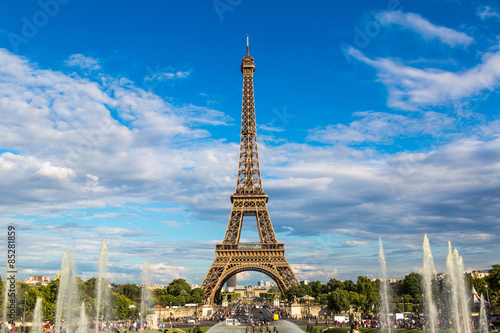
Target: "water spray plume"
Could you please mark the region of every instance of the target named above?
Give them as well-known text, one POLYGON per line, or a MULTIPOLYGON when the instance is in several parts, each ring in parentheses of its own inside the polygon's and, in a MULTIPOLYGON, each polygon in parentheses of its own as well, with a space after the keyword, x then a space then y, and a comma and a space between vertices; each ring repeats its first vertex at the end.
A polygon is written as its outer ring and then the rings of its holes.
POLYGON ((380 308, 381 322, 382 326, 388 327, 388 332, 391 333, 391 328, 389 322, 389 310, 388 295, 387 272, 385 255, 382 240, 379 236, 379 260, 380 282, 380 288, 381 310, 380 308))
POLYGON ((99 331, 99 322, 101 315, 105 321, 107 316, 101 313, 101 308, 108 309, 109 298, 108 273, 108 258, 107 254, 108 250, 105 238, 103 239, 101 247, 100 257, 98 263, 98 277, 96 283, 97 290, 96 309, 96 333, 99 331))
POLYGON ((435 270, 433 257, 430 246, 429 239, 425 233, 423 244, 423 285, 425 310, 426 314, 429 319, 429 328, 432 333, 436 332, 437 319, 438 315, 436 306, 434 302, 432 290, 432 279, 435 274, 435 270))

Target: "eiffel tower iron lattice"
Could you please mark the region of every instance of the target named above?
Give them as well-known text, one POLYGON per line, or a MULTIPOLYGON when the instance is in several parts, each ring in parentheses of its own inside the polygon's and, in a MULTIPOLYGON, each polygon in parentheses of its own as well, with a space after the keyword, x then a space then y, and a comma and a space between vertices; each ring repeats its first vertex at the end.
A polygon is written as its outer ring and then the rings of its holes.
POLYGON ((222 244, 216 244, 216 257, 201 286, 205 293, 205 303, 214 303, 222 287, 228 279, 238 273, 245 271, 256 271, 266 274, 274 280, 283 294, 291 287, 299 283, 284 255, 285 249, 283 243, 278 243, 267 208, 268 197, 263 190, 258 156, 256 123, 254 101, 253 75, 255 71, 254 58, 250 57, 247 35, 247 44, 246 55, 242 60, 241 69, 243 76, 242 116, 241 129, 239 163, 236 189, 234 195, 231 196, 232 208, 225 235, 222 244), (256 216, 260 243, 240 243, 243 216, 256 216))

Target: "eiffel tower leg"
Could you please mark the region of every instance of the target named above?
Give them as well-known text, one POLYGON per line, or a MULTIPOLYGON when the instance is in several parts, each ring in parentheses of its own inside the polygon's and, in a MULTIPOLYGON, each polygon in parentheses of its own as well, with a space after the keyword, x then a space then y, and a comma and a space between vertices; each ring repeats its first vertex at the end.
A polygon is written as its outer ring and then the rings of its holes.
POLYGON ((201 287, 205 292, 204 300, 206 304, 210 304, 214 303, 215 294, 220 285, 220 278, 223 274, 226 268, 227 264, 230 259, 225 260, 221 258, 216 256, 214 261, 201 286, 201 287))
POLYGON ((256 214, 259 233, 260 235, 260 239, 262 243, 275 243, 277 242, 275 234, 269 215, 266 204, 264 200, 260 200, 256 202, 257 210, 256 214))
POLYGON ((235 244, 239 243, 241 232, 243 215, 242 206, 242 202, 234 202, 226 231, 223 243, 228 244, 235 244))

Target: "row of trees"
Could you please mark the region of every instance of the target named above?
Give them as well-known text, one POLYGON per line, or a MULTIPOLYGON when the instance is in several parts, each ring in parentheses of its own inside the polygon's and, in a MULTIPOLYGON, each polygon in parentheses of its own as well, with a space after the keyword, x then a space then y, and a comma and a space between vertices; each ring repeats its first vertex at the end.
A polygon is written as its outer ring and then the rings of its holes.
MULTIPOLYGON (((279 294, 290 302, 307 295, 314 297, 314 303, 325 304, 336 313, 349 310, 351 306, 365 314, 378 311, 379 305, 379 280, 373 281, 363 276, 359 276, 356 282, 331 279, 326 285, 316 280, 306 285, 300 285, 290 288, 285 295, 279 294)), ((390 289, 391 311, 409 311, 422 312, 422 275, 415 273, 411 273, 401 280, 392 285, 390 289)), ((132 284, 124 284, 110 290, 110 299, 107 307, 107 316, 114 319, 137 318, 140 307, 142 291, 139 286, 132 284)), ((59 280, 54 280, 46 286, 34 287, 18 281, 18 304, 26 304, 26 316, 31 317, 38 296, 43 299, 43 316, 50 320, 55 319, 56 303, 59 285, 59 280)), ((187 303, 202 303, 204 294, 200 288, 192 289, 185 279, 175 279, 164 289, 156 289, 152 294, 149 305, 174 306, 181 306, 187 303)), ((492 306, 492 313, 500 313, 500 265, 493 265, 488 277, 478 279, 468 278, 469 286, 473 285, 478 293, 489 296, 492 306)), ((95 317, 96 281, 95 277, 85 281, 77 277, 77 289, 80 297, 85 303, 87 316, 95 317)), ((433 281, 434 295, 444 295, 446 291, 446 279, 433 281)), ((437 306, 445 309, 443 302, 446 297, 436 297, 437 306)), ((262 296, 272 300, 276 294, 271 291, 262 296)), ((229 294, 229 299, 235 298, 238 294, 229 294)), ((20 305, 18 315, 22 315, 23 307, 20 305)), ((3 284, 0 277, 0 290, 3 291, 3 284)))
MULTIPOLYGON (((355 284, 352 280, 343 281, 331 279, 327 284, 323 284, 319 281, 314 281, 306 285, 300 285, 289 289, 284 297, 289 301, 308 295, 314 297, 314 303, 327 305, 332 310, 337 313, 349 310, 351 306, 356 310, 366 314, 378 311, 380 303, 379 296, 380 282, 377 280, 373 281, 360 275, 355 284)), ((421 312, 423 303, 422 276, 416 273, 410 273, 403 279, 391 285, 389 297, 391 305, 390 311, 410 311, 421 312)), ((483 294, 486 299, 487 293, 491 302, 492 313, 500 313, 500 265, 493 265, 488 277, 475 279, 468 276, 469 289, 473 286, 479 294, 483 294)), ((446 294, 447 277, 440 280, 433 280, 433 294, 436 295, 435 301, 440 309, 448 308, 444 303, 447 299, 446 294)))
MULTIPOLYGON (((43 316, 49 320, 54 320, 56 313, 56 301, 58 293, 60 279, 51 281, 47 286, 34 287, 22 282, 18 282, 18 316, 22 316, 25 309, 27 317, 31 317, 38 297, 42 297, 43 316)), ((142 290, 138 285, 132 284, 122 284, 115 288, 111 288, 108 302, 105 307, 104 317, 115 319, 138 318, 140 309, 142 290)), ((203 292, 200 288, 192 289, 184 279, 175 279, 164 289, 156 289, 149 298, 149 306, 157 305, 168 306, 175 305, 179 306, 188 303, 201 303, 203 300, 203 292)), ((76 277, 76 287, 79 298, 85 303, 86 312, 89 317, 95 317, 96 313, 95 307, 97 295, 97 281, 95 277, 83 282, 82 278, 76 277)), ((3 283, 0 277, 0 289, 2 292, 1 300, 3 301, 3 283)))

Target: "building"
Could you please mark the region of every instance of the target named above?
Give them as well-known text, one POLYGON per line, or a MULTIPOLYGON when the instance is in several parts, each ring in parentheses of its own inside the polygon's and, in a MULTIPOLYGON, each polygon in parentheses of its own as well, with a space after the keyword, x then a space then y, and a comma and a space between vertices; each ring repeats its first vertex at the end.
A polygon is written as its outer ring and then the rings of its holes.
POLYGON ((276 286, 252 286, 251 284, 247 286, 226 287, 222 287, 221 292, 224 293, 235 293, 239 295, 238 297, 260 297, 264 294, 270 292, 279 292, 279 288, 276 286))
POLYGON ((311 282, 308 280, 303 280, 299 282, 301 285, 307 285, 311 282))
POLYGON ((30 276, 30 277, 22 281, 25 283, 32 286, 45 286, 49 284, 50 282, 50 277, 48 276, 30 276))
POLYGON ((481 279, 486 277, 490 275, 489 270, 490 269, 481 270, 477 270, 469 269, 465 271, 466 276, 470 276, 475 279, 481 279))

